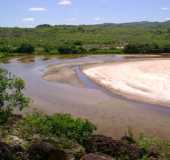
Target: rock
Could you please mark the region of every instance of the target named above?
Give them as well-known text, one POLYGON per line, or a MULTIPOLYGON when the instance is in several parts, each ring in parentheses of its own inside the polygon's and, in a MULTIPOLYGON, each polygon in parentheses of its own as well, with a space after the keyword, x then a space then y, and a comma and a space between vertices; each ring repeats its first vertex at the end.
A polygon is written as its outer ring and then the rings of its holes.
POLYGON ((72 159, 74 158, 69 156, 63 151, 58 149, 57 150, 55 146, 49 143, 45 142, 38 142, 33 144, 29 147, 28 152, 28 158, 32 160, 65 160, 72 159))
POLYGON ((27 142, 22 139, 19 138, 19 137, 11 135, 9 135, 4 139, 5 143, 9 144, 9 145, 11 149, 12 154, 16 157, 15 158, 24 160, 26 159, 25 150, 26 146, 28 145, 27 142))
POLYGON ((113 160, 113 158, 107 155, 103 154, 95 153, 97 154, 91 153, 89 154, 87 154, 80 159, 83 160, 113 160))
POLYGON ((123 142, 125 141, 118 140, 114 140, 110 137, 108 137, 100 135, 96 135, 92 136, 86 141, 85 146, 87 152, 89 153, 93 153, 98 152, 106 154, 111 156, 117 158, 123 159, 124 157, 128 158, 127 157, 131 160, 137 160, 141 158, 142 157, 141 152, 141 150, 137 147, 138 146, 134 144, 130 144, 123 142))
POLYGON ((5 160, 14 160, 14 159, 10 146, 5 143, 1 142, 0 143, 0 159, 5 160))
MULTIPOLYGON (((53 137, 45 137, 47 138, 43 138, 43 141, 51 144, 55 146, 56 148, 61 150, 65 152, 68 157, 74 157, 73 156, 77 159, 79 159, 85 154, 85 150, 84 147, 83 147, 79 144, 75 142, 69 140, 65 138, 53 137)), ((69 159, 71 158, 67 158, 69 159)))
POLYGON ((80 145, 75 143, 76 144, 72 145, 72 148, 66 149, 63 150, 68 154, 73 155, 75 155, 73 156, 77 159, 80 159, 85 153, 85 149, 80 145))
POLYGON ((10 135, 8 136, 4 139, 6 143, 8 143, 10 145, 16 145, 25 146, 27 143, 22 139, 18 137, 13 135, 10 135))
POLYGON ((13 153, 19 153, 24 152, 24 149, 19 145, 15 145, 11 146, 11 149, 13 153))

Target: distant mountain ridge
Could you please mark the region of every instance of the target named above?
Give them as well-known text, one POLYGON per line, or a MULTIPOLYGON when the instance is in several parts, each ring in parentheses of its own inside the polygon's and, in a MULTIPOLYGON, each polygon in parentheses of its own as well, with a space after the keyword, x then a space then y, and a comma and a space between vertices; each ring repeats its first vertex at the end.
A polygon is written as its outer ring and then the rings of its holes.
POLYGON ((90 24, 85 25, 87 24, 75 25, 67 25, 65 24, 61 25, 57 25, 43 24, 37 25, 36 28, 43 27, 56 27, 61 26, 59 27, 64 26, 76 27, 83 26, 100 26, 104 27, 119 26, 153 26, 166 25, 170 25, 170 20, 168 21, 160 22, 154 21, 156 22, 144 21, 135 22, 119 23, 109 23, 93 24, 88 25, 90 24))

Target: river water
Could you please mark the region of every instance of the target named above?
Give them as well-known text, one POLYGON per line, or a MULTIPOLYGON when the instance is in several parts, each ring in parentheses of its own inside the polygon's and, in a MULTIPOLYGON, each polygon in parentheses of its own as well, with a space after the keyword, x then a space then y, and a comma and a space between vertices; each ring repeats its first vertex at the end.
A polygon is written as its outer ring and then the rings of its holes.
POLYGON ((170 108, 163 106, 139 102, 133 100, 129 100, 123 97, 114 94, 101 87, 90 80, 81 72, 80 67, 80 63, 84 64, 88 63, 94 63, 115 62, 115 63, 127 60, 121 56, 109 56, 91 56, 75 58, 65 59, 60 59, 56 57, 53 57, 49 59, 42 57, 27 57, 19 59, 15 58, 11 60, 7 63, 1 63, 0 67, 7 69, 10 72, 22 78, 26 81, 26 85, 25 94, 32 98, 32 106, 40 110, 50 114, 58 112, 63 113, 69 113, 75 116, 86 118, 90 120, 97 125, 97 133, 115 137, 121 136, 130 129, 136 135, 143 133, 149 136, 155 136, 163 138, 170 138, 170 108), (70 64, 77 64, 74 69, 79 80, 83 83, 84 87, 76 86, 60 82, 50 82, 42 79, 42 77, 47 68, 48 65, 59 64, 70 64))

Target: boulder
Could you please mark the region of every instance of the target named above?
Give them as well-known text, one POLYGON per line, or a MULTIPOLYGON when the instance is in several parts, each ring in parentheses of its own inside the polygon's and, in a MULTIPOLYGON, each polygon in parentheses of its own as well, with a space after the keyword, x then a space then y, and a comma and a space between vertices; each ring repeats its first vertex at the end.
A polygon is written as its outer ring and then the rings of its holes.
POLYGON ((12 146, 22 146, 23 148, 28 145, 28 141, 27 143, 26 141, 22 139, 17 136, 13 135, 8 135, 4 140, 6 143, 12 146))
POLYGON ((127 157, 131 160, 136 160, 140 159, 143 155, 141 155, 141 151, 136 144, 131 144, 123 142, 125 141, 118 140, 114 140, 110 137, 108 137, 100 135, 96 135, 92 136, 86 141, 85 146, 87 152, 89 153, 93 153, 98 152, 106 154, 111 156, 117 158, 123 159, 124 157, 128 158, 127 157))
POLYGON ((14 159, 10 146, 5 143, 1 142, 0 143, 0 159, 5 160, 14 160, 14 159))
MULTIPOLYGON (((64 151, 68 157, 74 157, 73 156, 77 159, 79 159, 85 154, 85 150, 84 147, 83 147, 79 144, 70 140, 66 139, 67 138, 51 137, 44 137, 46 138, 42 138, 39 140, 49 143, 53 145, 58 149, 64 151)), ((69 159, 71 158, 67 158, 69 159)))
POLYGON ((32 144, 28 149, 28 158, 32 160, 63 160, 74 159, 74 157, 69 156, 63 151, 59 149, 55 149, 57 148, 53 145, 49 143, 45 142, 39 142, 32 144))
POLYGON ((113 160, 113 158, 109 156, 104 154, 94 153, 89 153, 91 154, 87 154, 82 157, 81 160, 113 160))

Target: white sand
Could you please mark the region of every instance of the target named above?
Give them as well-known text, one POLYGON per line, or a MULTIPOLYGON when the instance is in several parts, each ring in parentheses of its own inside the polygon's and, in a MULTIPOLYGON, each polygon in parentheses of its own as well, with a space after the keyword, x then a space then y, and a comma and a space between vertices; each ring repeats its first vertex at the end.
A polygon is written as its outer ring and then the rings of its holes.
POLYGON ((112 64, 104 65, 86 69, 84 69, 84 73, 94 80, 108 88, 116 90, 122 93, 137 97, 150 99, 155 102, 157 102, 170 103, 170 59, 166 59, 168 60, 149 60, 143 61, 129 62, 117 64, 112 64))

